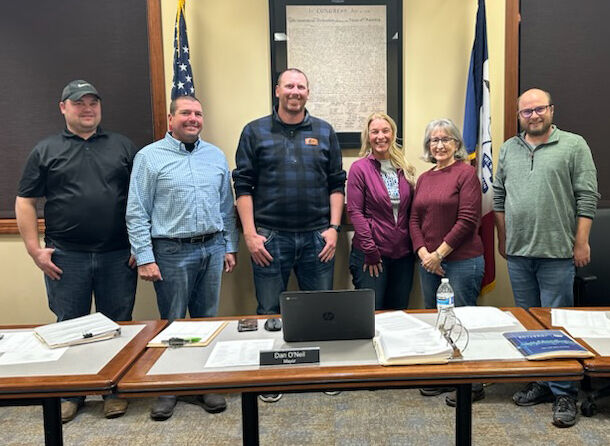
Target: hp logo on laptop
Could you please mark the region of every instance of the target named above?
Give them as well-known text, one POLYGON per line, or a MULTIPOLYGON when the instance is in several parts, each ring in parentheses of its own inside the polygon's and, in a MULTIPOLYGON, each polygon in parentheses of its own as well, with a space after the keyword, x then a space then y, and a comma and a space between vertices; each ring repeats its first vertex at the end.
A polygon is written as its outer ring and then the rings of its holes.
POLYGON ((330 312, 324 312, 322 316, 323 320, 327 321, 331 321, 334 320, 335 316, 334 313, 330 312))

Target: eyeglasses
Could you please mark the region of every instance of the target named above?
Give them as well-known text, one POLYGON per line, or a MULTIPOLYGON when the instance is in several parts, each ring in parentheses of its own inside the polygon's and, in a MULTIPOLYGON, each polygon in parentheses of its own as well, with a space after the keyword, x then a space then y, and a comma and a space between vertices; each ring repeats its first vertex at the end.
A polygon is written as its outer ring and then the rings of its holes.
POLYGON ((547 105, 539 106, 534 108, 530 108, 521 110, 518 112, 521 117, 526 118, 526 119, 531 117, 532 116, 534 112, 538 115, 540 116, 545 114, 546 113, 548 108, 549 108, 554 104, 549 104, 547 105))
POLYGON ((436 138, 430 139, 429 144, 431 146, 435 146, 439 144, 437 143, 442 143, 443 147, 447 145, 451 142, 455 141, 455 138, 447 137, 443 137, 445 138, 436 138))

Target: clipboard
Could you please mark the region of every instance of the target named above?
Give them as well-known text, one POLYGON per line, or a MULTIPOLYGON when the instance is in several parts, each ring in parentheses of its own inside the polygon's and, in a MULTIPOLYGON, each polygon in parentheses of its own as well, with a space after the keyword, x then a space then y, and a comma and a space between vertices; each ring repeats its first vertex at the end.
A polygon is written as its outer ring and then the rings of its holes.
POLYGON ((172 347, 168 341, 171 339, 201 338, 196 342, 186 342, 178 346, 191 347, 204 347, 210 344, 215 337, 226 327, 229 321, 226 320, 222 321, 174 321, 166 328, 154 337, 147 345, 147 347, 162 348, 172 347))

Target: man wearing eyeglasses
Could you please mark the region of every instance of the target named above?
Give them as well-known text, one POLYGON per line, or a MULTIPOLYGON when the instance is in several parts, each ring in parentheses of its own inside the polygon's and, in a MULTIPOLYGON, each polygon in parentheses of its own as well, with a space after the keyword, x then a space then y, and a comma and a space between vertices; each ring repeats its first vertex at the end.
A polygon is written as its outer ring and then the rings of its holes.
MULTIPOLYGON (((494 185, 494 206, 500 254, 507 259, 509 275, 516 304, 521 307, 573 307, 573 283, 576 267, 583 267, 590 262, 589 234, 598 199, 596 170, 589 147, 581 136, 561 130, 552 124, 554 108, 549 92, 531 88, 518 98, 518 117, 522 132, 506 141, 501 149, 494 185)), ((576 401, 578 389, 576 382, 533 382, 512 397, 516 405, 527 406, 553 401, 553 423, 558 427, 570 427, 576 423, 576 401)))

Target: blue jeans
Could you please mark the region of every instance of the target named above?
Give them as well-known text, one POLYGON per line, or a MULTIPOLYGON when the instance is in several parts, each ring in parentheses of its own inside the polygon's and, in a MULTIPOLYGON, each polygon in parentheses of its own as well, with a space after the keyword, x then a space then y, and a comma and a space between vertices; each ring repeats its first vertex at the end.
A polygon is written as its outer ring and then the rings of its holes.
MULTIPOLYGON (((560 259, 538 258, 515 256, 507 256, 507 262, 509 275, 516 305, 526 309, 533 307, 573 307, 573 285, 575 273, 575 268, 572 259, 560 259)), ((578 391, 578 382, 561 381, 539 382, 549 387, 555 397, 565 395, 576 399, 578 391)))
POLYGON ((514 256, 508 256, 507 261, 509 275, 516 305, 526 309, 533 307, 569 307, 574 305, 573 292, 573 285, 575 274, 573 259, 559 259, 537 258, 514 256))
POLYGON ((95 297, 95 306, 97 311, 116 321, 128 321, 132 319, 132 312, 134 304, 137 281, 137 271, 128 266, 130 251, 126 249, 107 252, 89 252, 69 251, 56 248, 51 259, 63 272, 59 280, 52 280, 45 275, 46 288, 50 308, 57 317, 58 321, 75 318, 89 314, 91 310, 92 293, 95 297))
POLYGON ((382 256, 382 266, 383 270, 378 277, 372 277, 368 271, 363 271, 364 261, 364 252, 352 247, 350 258, 349 266, 352 277, 352 281, 356 289, 362 289, 366 288, 375 290, 375 310, 404 309, 408 307, 409 299, 409 295, 412 287, 413 275, 414 256, 410 254, 401 258, 393 259, 382 256))
POLYGON ((330 262, 322 262, 318 257, 326 243, 319 231, 297 232, 277 231, 258 227, 257 231, 259 235, 266 237, 265 247, 274 259, 267 267, 262 267, 252 262, 254 280, 258 304, 257 309, 257 314, 276 314, 280 313, 279 302, 279 295, 286 290, 291 271, 294 269, 300 289, 308 291, 315 290, 329 290, 333 288, 334 257, 330 262))
POLYGON ((158 306, 161 318, 171 320, 185 318, 187 309, 192 318, 212 317, 217 314, 221 285, 221 278, 224 264, 225 250, 225 242, 221 231, 208 241, 200 243, 184 243, 178 240, 162 239, 153 239, 153 252, 163 280, 154 282, 158 306))
MULTIPOLYGON (((482 280, 484 273, 484 260, 482 255, 480 256, 468 259, 451 261, 444 261, 440 264, 445 272, 445 277, 449 279, 450 284, 454 291, 456 306, 475 306, 480 293, 482 280)), ((442 276, 427 272, 420 264, 419 271, 421 284, 424 300, 425 308, 430 309, 436 309, 436 293, 441 281, 442 276)))

